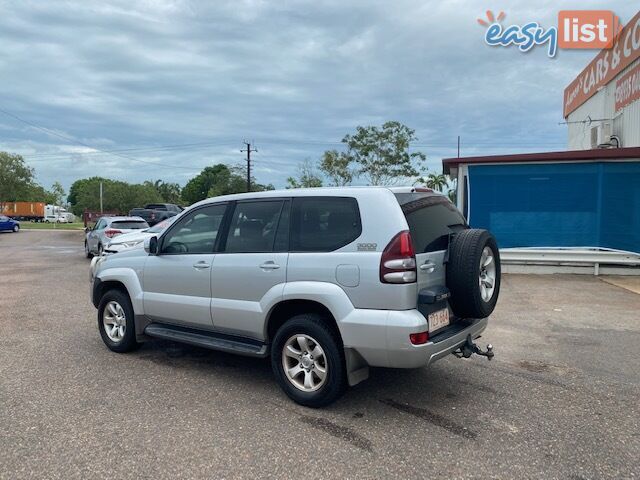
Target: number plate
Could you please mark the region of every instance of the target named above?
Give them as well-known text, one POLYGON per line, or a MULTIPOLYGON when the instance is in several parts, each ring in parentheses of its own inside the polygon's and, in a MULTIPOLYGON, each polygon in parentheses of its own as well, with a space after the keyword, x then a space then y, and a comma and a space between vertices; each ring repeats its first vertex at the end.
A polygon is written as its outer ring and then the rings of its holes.
POLYGON ((429 332, 433 332, 450 324, 449 316, 449 312, 447 308, 445 308, 432 313, 428 315, 429 332))

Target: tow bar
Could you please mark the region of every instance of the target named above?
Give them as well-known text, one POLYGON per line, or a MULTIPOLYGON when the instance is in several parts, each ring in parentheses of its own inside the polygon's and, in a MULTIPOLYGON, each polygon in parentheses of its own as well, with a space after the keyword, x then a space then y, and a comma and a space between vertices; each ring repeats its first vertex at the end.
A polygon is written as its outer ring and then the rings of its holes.
POLYGON ((468 358, 475 354, 483 356, 486 356, 489 361, 494 357, 493 347, 491 344, 487 344, 486 351, 482 351, 473 341, 470 334, 466 340, 465 344, 461 345, 458 350, 451 352, 458 358, 468 358))

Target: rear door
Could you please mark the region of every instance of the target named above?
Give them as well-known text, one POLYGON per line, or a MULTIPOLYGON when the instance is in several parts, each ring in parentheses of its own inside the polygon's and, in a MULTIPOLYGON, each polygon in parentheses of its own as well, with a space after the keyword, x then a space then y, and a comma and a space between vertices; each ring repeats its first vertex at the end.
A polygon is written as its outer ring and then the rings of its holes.
POLYGON ((439 288, 446 287, 446 272, 445 257, 448 247, 450 235, 468 227, 464 218, 454 205, 443 195, 431 193, 395 193, 407 221, 416 255, 418 292, 424 289, 435 291, 439 288))
POLYGON ((269 306, 277 299, 282 297, 286 277, 288 254, 288 234, 289 200, 283 199, 241 200, 234 205, 226 236, 215 258, 211 272, 212 290, 212 315, 215 328, 226 333, 246 336, 262 340, 264 332, 264 324, 269 306))

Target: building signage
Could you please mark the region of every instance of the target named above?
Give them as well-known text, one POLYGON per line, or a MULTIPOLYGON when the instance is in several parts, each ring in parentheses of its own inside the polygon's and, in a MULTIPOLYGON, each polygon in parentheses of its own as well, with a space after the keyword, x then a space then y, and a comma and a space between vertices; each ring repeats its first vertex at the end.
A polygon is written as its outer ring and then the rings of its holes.
POLYGON ((633 69, 617 80, 615 91, 615 111, 617 112, 627 105, 639 99, 640 99, 640 63, 633 68, 633 69))
MULTIPOLYGON (((565 118, 596 93, 599 88, 607 84, 635 60, 640 58, 640 12, 638 12, 629 23, 625 26, 611 49, 602 50, 569 86, 565 88, 563 113, 565 118)), ((616 94, 616 105, 618 103, 616 94)))

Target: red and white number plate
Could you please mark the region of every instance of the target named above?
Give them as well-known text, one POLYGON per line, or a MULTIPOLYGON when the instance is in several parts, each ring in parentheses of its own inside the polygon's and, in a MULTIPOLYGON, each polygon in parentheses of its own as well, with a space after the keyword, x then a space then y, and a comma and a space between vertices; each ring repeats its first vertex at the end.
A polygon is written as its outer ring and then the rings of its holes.
POLYGON ((447 308, 445 308, 432 313, 428 315, 429 332, 433 332, 439 329, 449 325, 450 321, 449 316, 449 312, 447 308))

